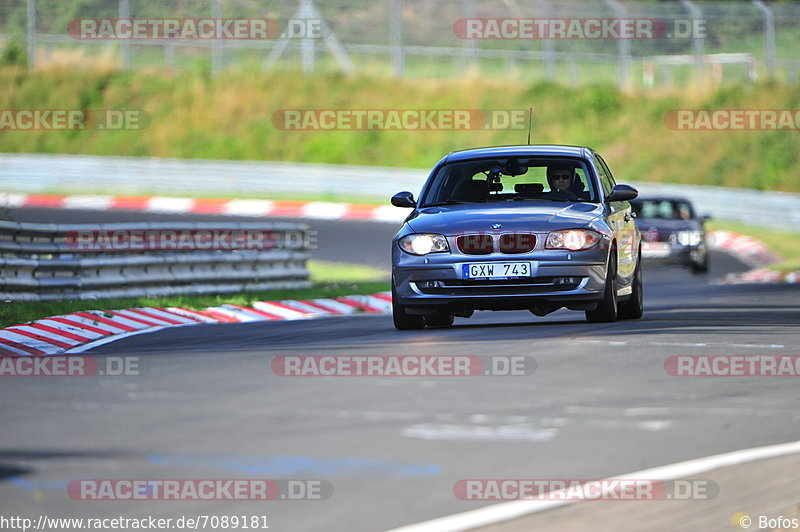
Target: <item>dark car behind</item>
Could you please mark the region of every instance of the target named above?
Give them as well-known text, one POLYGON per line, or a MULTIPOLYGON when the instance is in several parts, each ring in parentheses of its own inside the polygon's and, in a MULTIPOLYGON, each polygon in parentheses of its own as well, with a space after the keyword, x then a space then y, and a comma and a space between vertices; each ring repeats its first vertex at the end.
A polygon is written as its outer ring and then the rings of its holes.
POLYGON ((636 223, 642 235, 642 255, 645 260, 657 260, 675 263, 690 267, 694 273, 706 273, 709 268, 709 256, 705 221, 709 217, 699 215, 692 204, 688 199, 679 197, 641 197, 631 201, 631 207, 636 217, 636 223))

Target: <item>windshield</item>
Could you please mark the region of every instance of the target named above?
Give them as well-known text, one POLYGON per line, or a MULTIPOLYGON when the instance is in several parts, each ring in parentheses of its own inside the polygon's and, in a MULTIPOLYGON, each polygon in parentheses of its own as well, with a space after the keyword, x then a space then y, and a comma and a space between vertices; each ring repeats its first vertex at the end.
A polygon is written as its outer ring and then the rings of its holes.
POLYGON ((422 207, 449 204, 531 200, 569 202, 597 202, 599 195, 584 161, 575 159, 544 157, 528 158, 496 158, 473 160, 446 164, 439 168, 431 180, 420 202, 422 207))
POLYGON ((638 200, 631 202, 632 209, 636 216, 642 218, 677 220, 689 220, 694 218, 694 212, 691 205, 688 202, 676 200, 638 200))

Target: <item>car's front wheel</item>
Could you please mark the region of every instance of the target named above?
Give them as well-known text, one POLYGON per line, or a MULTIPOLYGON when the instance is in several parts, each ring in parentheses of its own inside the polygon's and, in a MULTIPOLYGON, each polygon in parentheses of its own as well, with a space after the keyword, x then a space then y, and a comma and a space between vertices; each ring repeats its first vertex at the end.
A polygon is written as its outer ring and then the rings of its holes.
POLYGON ((638 319, 642 317, 643 313, 643 283, 642 268, 641 253, 640 251, 632 284, 632 292, 629 300, 619 303, 618 314, 621 319, 638 319))
POLYGON ((425 318, 421 315, 413 315, 406 313, 405 308, 399 304, 394 283, 392 280, 392 310, 393 322, 396 329, 401 330, 409 330, 422 329, 425 325, 425 318))
POLYGON ((612 249, 609 260, 603 298, 595 310, 587 310, 585 313, 587 321, 591 323, 612 322, 616 321, 618 316, 617 287, 617 272, 616 251, 612 249))
POLYGON ((708 273, 709 269, 709 255, 707 247, 704 245, 692 253, 690 260, 690 265, 693 273, 698 274, 708 273))

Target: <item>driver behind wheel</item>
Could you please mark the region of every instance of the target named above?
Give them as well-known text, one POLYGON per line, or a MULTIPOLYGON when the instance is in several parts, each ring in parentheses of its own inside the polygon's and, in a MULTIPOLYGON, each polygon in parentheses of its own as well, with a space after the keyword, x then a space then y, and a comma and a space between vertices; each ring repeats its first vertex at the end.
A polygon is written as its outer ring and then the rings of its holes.
POLYGON ((550 189, 549 196, 559 199, 570 200, 576 200, 580 199, 583 191, 583 184, 576 174, 574 166, 566 164, 558 164, 548 166, 547 171, 547 178, 550 189))

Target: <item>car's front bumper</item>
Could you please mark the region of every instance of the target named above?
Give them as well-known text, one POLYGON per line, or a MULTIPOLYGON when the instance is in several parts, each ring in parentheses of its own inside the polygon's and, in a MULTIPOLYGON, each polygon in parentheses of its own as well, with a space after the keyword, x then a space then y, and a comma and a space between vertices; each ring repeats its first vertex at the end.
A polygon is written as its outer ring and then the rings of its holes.
POLYGON ((642 247, 642 258, 650 262, 668 262, 688 265, 692 263, 696 254, 704 252, 705 244, 700 244, 696 246, 688 246, 677 243, 665 242, 643 242, 642 247))
POLYGON ((602 297, 605 285, 607 250, 598 249, 574 253, 550 251, 521 256, 514 256, 493 254, 484 256, 457 256, 446 254, 415 257, 396 250, 393 271, 393 279, 398 302, 410 313, 423 313, 441 311, 502 310, 568 307, 578 309, 592 308, 602 297), (463 279, 460 273, 462 264, 480 262, 515 262, 519 261, 530 262, 533 268, 531 277, 519 279, 499 280, 477 280, 463 279))

